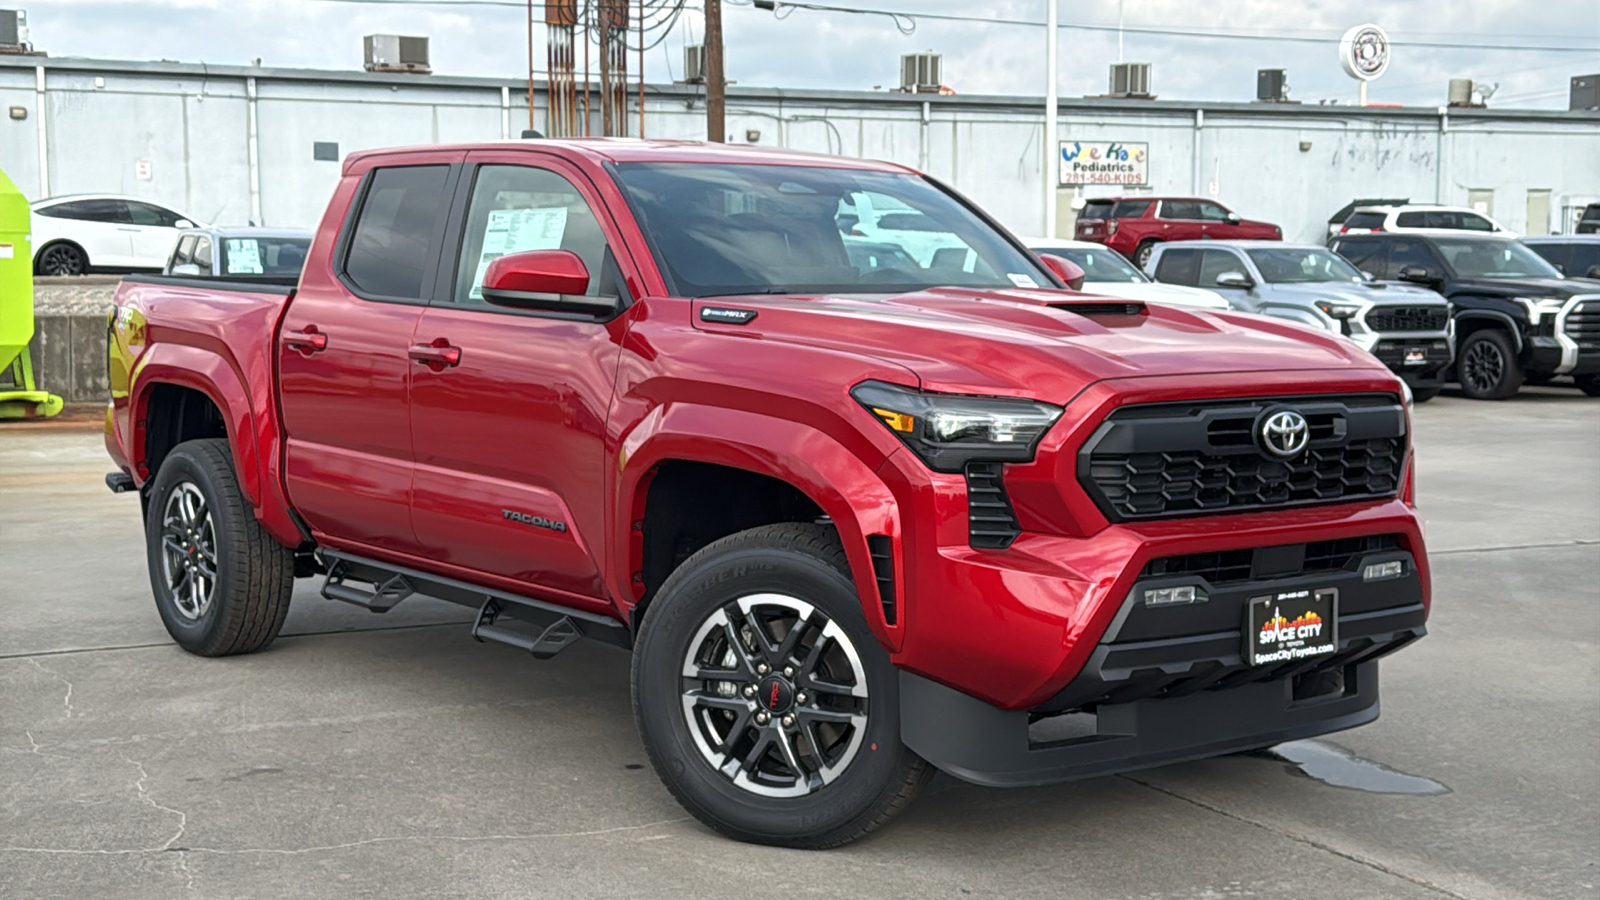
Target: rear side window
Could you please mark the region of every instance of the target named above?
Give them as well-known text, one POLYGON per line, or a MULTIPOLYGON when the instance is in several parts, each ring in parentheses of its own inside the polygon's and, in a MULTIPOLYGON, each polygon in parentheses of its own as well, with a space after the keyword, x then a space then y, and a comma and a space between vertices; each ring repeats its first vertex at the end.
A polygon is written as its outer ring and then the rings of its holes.
POLYGON ((1397 227, 1412 228, 1447 228, 1452 226, 1443 224, 1437 213, 1412 212, 1406 212, 1398 215, 1396 221, 1397 227))
POLYGON ((48 217, 107 223, 130 224, 126 201, 114 199, 90 199, 59 204, 41 210, 36 213, 48 217))
POLYGON ((1083 208, 1080 218, 1087 219, 1103 219, 1110 216, 1115 206, 1112 201, 1088 201, 1083 208))
POLYGON ((1349 216, 1343 224, 1345 228, 1356 229, 1381 229, 1385 222, 1385 214, 1374 212, 1357 212, 1349 216))
POLYGON ((1492 222, 1482 216, 1474 213, 1460 213, 1458 227, 1468 231, 1489 232, 1494 231, 1492 222))
POLYGON ((1574 274, 1573 270, 1568 264, 1571 260, 1573 248, 1563 244, 1562 243, 1527 243, 1528 247, 1551 264, 1561 269, 1566 274, 1570 275, 1574 274))
POLYGON ((1146 213, 1153 201, 1147 200, 1124 200, 1116 203, 1112 210, 1111 218, 1142 218, 1146 213))
POLYGON ((1600 221, 1600 204, 1591 204, 1586 207, 1582 217, 1581 221, 1587 222, 1594 221, 1600 221))
POLYGON ((1385 246, 1382 242, 1374 240, 1358 241, 1341 240, 1335 243, 1332 249, 1359 269, 1377 278, 1385 278, 1385 246))
POLYGON ((413 300, 423 299, 423 281, 428 261, 436 255, 440 236, 439 222, 445 211, 444 192, 449 166, 440 165, 381 168, 374 170, 351 234, 344 267, 344 274, 361 293, 386 298, 413 300))
POLYGON ((1172 249, 1162 252, 1159 258, 1155 274, 1156 281, 1191 286, 1198 286, 1199 251, 1191 249, 1172 249))
POLYGON ((1164 219, 1191 220, 1199 220, 1201 216, 1199 203, 1193 201, 1177 200, 1162 201, 1160 217, 1164 219))
POLYGON ((1591 268, 1600 267, 1600 244, 1584 243, 1571 245, 1570 250, 1571 255, 1570 260, 1566 267, 1566 274, 1570 277, 1594 277, 1587 274, 1591 268))

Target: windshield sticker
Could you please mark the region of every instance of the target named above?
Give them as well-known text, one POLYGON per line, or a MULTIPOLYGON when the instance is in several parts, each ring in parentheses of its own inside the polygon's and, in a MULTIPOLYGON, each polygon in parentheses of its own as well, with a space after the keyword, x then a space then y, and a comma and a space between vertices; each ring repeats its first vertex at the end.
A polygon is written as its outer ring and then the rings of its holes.
POLYGON ((568 212, 565 206, 552 208, 511 209, 491 210, 486 224, 477 268, 469 295, 473 300, 482 299, 482 283, 489 264, 495 259, 507 254, 535 250, 560 249, 568 212))
POLYGON ((224 244, 226 270, 228 274, 240 274, 259 275, 264 273, 258 240, 252 239, 225 239, 224 244))
POLYGON ((1032 277, 1026 274, 1008 273, 1007 276, 1015 286, 1023 288, 1029 288, 1038 287, 1037 281, 1032 277))

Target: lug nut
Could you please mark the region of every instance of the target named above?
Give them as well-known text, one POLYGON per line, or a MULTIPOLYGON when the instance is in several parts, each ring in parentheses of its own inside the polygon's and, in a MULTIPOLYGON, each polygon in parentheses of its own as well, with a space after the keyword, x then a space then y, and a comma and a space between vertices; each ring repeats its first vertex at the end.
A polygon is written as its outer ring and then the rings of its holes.
POLYGON ((786 727, 793 726, 795 722, 795 717, 792 715, 785 715, 782 720, 782 724, 786 727))
POLYGON ((770 719, 770 714, 764 711, 762 711, 757 713, 756 717, 756 721, 761 724, 766 724, 770 719))
POLYGON ((798 692, 795 698, 796 703, 805 704, 809 699, 807 694, 804 692, 798 692))
POLYGON ((762 663, 757 666, 757 670, 759 674, 764 675, 768 674, 771 671, 769 665, 762 663))
POLYGON ((748 698, 753 697, 756 692, 754 685, 746 685, 743 690, 743 695, 748 698))
POLYGON ((783 673, 786 678, 792 678, 794 674, 794 670, 792 666, 787 666, 783 669, 783 673))

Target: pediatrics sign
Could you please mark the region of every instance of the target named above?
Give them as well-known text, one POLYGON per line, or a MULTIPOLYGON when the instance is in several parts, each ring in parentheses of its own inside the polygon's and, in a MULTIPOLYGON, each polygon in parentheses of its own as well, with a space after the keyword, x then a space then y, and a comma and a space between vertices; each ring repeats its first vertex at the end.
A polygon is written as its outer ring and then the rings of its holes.
POLYGON ((1148 143, 1061 141, 1058 156, 1060 185, 1094 185, 1099 184, 1148 185, 1148 143))

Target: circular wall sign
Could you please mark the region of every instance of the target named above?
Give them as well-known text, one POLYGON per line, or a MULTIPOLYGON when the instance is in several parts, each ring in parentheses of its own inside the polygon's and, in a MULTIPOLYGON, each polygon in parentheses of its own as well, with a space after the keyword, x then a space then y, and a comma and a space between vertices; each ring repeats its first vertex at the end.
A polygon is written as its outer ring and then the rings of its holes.
POLYGON ((1339 48, 1340 61, 1346 73, 1352 77, 1364 81, 1374 80, 1384 73, 1390 61, 1390 44, 1386 33, 1376 25, 1365 24, 1350 28, 1342 37, 1339 48))

